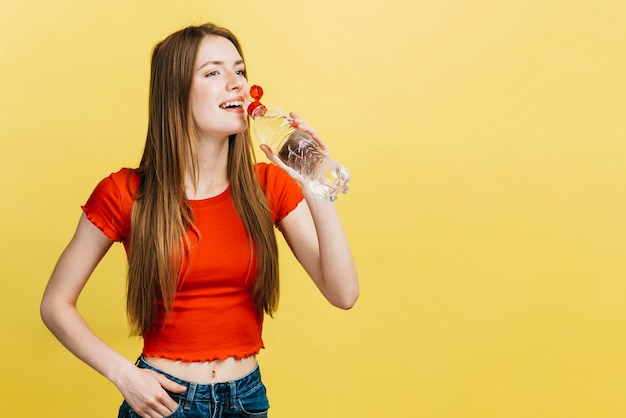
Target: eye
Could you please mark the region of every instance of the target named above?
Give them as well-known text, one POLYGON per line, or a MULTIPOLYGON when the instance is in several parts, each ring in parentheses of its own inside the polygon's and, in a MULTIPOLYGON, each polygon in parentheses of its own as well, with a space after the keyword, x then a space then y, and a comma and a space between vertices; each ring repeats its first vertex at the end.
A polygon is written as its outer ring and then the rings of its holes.
POLYGON ((214 70, 212 71, 211 71, 205 74, 205 77, 213 77, 218 75, 219 73, 218 71, 214 70))
POLYGON ((246 71, 242 69, 241 70, 237 70, 236 73, 237 74, 241 76, 246 77, 246 71))

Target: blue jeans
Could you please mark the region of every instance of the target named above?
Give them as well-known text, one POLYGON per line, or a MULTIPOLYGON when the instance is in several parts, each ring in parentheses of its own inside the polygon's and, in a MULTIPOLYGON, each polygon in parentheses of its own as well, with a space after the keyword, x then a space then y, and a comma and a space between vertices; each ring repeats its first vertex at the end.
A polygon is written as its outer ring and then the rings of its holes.
MULTIPOLYGON (((261 380, 261 375, 258 367, 249 374, 237 380, 223 383, 205 384, 199 384, 179 379, 151 366, 140 357, 137 363, 138 367, 152 370, 165 376, 171 380, 187 387, 187 392, 177 393, 168 392, 172 398, 178 402, 178 407, 167 418, 214 418, 249 417, 266 418, 269 405, 265 387, 261 380)), ((139 417, 125 400, 119 410, 118 418, 135 418, 139 417)))

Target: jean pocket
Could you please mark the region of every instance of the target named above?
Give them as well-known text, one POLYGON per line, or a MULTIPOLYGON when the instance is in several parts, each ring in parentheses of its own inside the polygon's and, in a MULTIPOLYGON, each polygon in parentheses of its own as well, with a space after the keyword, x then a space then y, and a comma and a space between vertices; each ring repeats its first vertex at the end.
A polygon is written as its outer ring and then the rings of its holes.
POLYGON ((240 412, 243 416, 261 418, 267 417, 267 413, 269 408, 269 404, 266 393, 266 389, 263 383, 261 382, 247 392, 238 397, 238 405, 240 412))

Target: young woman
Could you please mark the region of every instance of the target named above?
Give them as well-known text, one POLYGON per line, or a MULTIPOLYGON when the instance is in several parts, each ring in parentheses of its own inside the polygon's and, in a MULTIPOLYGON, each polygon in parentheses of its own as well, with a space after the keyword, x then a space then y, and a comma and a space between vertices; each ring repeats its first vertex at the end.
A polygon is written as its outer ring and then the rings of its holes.
MULTIPOLYGON (((125 399, 120 409, 119 417, 216 417, 243 416, 266 417, 269 406, 255 356, 263 346, 261 328, 264 314, 273 314, 278 304, 277 246, 273 227, 278 227, 298 260, 330 303, 345 310, 352 307, 358 296, 358 279, 351 252, 333 204, 315 197, 302 178, 283 164, 266 146, 260 146, 273 164, 255 163, 244 104, 249 95, 245 66, 239 42, 230 31, 207 23, 178 31, 156 45, 152 57, 148 133, 139 168, 118 170, 100 182, 85 205, 75 233, 53 271, 42 300, 41 316, 52 333, 74 354, 114 383, 125 399), (115 240, 123 243, 129 260, 127 310, 133 333, 143 336, 144 348, 135 365, 111 348, 92 332, 76 308, 78 296, 97 265, 115 240)), ((295 127, 309 132, 324 147, 316 132, 293 113, 295 127)))

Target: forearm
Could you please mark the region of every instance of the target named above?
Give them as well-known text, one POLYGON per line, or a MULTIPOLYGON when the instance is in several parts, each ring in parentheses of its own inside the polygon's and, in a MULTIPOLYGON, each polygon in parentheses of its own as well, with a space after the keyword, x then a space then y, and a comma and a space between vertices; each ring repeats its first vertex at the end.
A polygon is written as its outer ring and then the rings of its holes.
POLYGON ((45 324, 55 336, 70 352, 114 383, 121 379, 127 369, 135 365, 105 343, 92 331, 73 304, 44 298, 41 305, 41 315, 45 324))
POLYGON ((40 307, 41 317, 48 328, 65 347, 80 359, 115 383, 122 371, 133 364, 104 343, 88 326, 76 307, 77 300, 85 284, 96 266, 113 243, 82 214, 74 236, 56 264, 44 293, 40 307))
MULTIPOLYGON (((261 145, 261 148, 269 159, 288 173, 300 186, 306 201, 302 203, 285 218, 281 221, 282 231, 295 255, 323 294, 333 305, 345 309, 351 308, 357 300, 359 293, 358 277, 351 251, 337 212, 334 203, 321 199, 314 195, 306 180, 295 170, 285 165, 271 150, 267 145, 261 145)), ((315 132, 298 117, 295 113, 291 113, 294 127, 310 133, 323 152, 327 152, 327 148, 315 132)))
POLYGON ((113 382, 129 404, 140 416, 169 416, 176 408, 176 402, 170 397, 166 391, 183 392, 186 388, 152 371, 140 369, 106 344, 91 330, 77 310, 74 303, 58 302, 44 296, 41 308, 41 315, 44 322, 52 332, 69 351, 113 382))
POLYGON ((351 308, 358 298, 359 292, 358 275, 350 247, 334 203, 316 197, 307 187, 302 187, 315 227, 319 251, 318 271, 319 277, 316 281, 326 297, 333 305, 345 309, 351 308))

